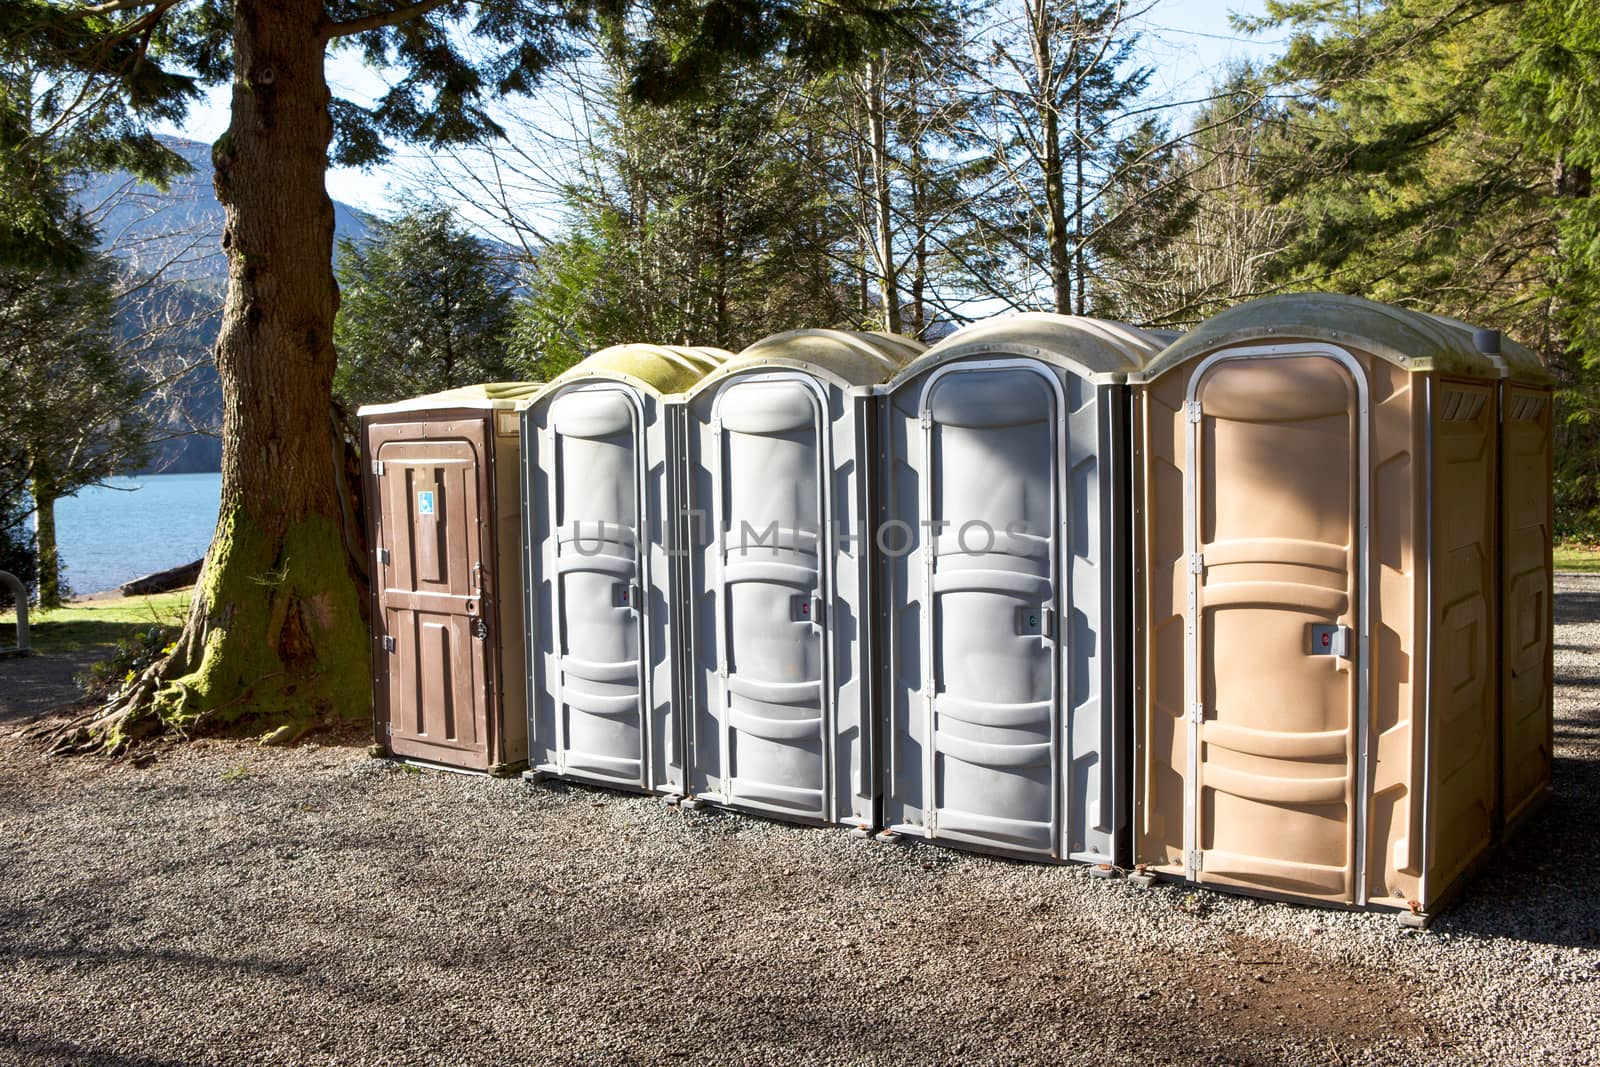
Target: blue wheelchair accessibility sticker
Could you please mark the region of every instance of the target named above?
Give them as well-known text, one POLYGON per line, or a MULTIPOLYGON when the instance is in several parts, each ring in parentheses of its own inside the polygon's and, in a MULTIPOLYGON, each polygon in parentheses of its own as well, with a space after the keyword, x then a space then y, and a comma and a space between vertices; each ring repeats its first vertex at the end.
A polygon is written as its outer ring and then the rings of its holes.
POLYGON ((417 510, 419 515, 433 515, 435 511, 433 491, 419 491, 417 494, 417 510))

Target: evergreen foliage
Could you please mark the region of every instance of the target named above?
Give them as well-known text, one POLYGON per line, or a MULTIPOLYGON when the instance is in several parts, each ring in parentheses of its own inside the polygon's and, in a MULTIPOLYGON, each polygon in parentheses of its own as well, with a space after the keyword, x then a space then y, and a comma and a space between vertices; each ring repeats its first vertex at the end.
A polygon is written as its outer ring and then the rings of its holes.
POLYGON ((334 332, 340 362, 335 381, 335 392, 348 408, 484 382, 515 378, 508 351, 512 321, 512 299, 516 281, 511 265, 480 239, 464 231, 449 210, 434 205, 417 208, 388 220, 375 220, 370 239, 360 242, 342 241, 337 273, 343 294, 334 332))

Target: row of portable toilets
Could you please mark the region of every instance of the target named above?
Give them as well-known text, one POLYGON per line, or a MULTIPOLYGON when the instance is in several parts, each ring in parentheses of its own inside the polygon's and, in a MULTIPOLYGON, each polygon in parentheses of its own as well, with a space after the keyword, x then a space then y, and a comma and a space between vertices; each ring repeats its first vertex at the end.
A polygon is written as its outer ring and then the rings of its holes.
POLYGON ((1532 352, 1454 321, 1337 295, 1300 295, 1247 302, 1179 337, 1086 318, 1027 313, 967 326, 931 348, 893 336, 814 329, 769 338, 740 353, 634 344, 602 350, 547 385, 486 385, 363 410, 374 570, 375 729, 388 754, 447 766, 562 778, 1035 859, 1123 866, 1233 890, 1427 914, 1548 787, 1552 746, 1551 381, 1532 352))

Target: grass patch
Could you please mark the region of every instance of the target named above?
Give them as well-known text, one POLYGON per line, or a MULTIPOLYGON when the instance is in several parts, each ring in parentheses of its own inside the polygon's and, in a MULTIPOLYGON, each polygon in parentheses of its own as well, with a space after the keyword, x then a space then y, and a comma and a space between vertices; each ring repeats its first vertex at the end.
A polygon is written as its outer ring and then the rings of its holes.
POLYGON ((1600 545, 1573 543, 1558 543, 1553 547, 1554 570, 1584 573, 1600 573, 1600 545))
MULTIPOLYGON (((136 631, 154 624, 181 627, 186 618, 193 590, 185 590, 149 596, 86 601, 70 604, 60 609, 46 612, 31 610, 29 614, 30 639, 33 651, 44 654, 75 651, 92 647, 112 645, 132 637, 136 631)), ((0 613, 0 647, 9 647, 15 640, 15 612, 0 613)))

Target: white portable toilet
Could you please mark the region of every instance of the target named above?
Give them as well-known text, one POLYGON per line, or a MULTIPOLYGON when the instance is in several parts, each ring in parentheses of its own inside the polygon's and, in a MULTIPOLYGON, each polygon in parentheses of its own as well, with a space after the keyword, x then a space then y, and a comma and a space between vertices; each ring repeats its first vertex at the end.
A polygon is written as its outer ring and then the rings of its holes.
POLYGON ((703 377, 683 399, 688 570, 688 793, 697 799, 786 819, 871 828, 876 796, 871 714, 870 575, 865 527, 869 470, 874 467, 870 388, 886 380, 925 348, 909 338, 832 330, 799 330, 763 339, 703 377))
POLYGON ((1163 346, 1160 336, 1096 319, 1027 312, 963 328, 931 348, 887 383, 883 438, 883 511, 876 539, 888 586, 883 821, 889 834, 913 834, 938 842, 1034 859, 1116 863, 1125 848, 1127 723, 1129 464, 1126 378, 1163 346))
POLYGON ((599 351, 555 379, 532 399, 522 415, 525 598, 528 640, 529 779, 552 775, 633 790, 681 796, 684 784, 677 699, 676 620, 670 469, 678 449, 662 397, 684 390, 731 355, 716 349, 624 344, 599 351))

